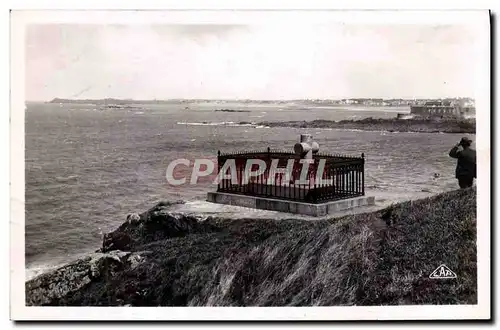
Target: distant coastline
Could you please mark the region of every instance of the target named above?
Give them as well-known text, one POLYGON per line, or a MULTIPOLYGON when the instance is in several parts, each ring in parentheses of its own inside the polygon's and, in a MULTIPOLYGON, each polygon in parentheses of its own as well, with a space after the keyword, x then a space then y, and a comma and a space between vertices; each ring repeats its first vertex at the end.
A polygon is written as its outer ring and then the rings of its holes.
POLYGON ((429 101, 446 100, 462 103, 469 103, 474 101, 470 98, 466 97, 455 97, 457 98, 435 99, 430 98, 426 99, 412 99, 390 98, 386 99, 376 98, 361 98, 339 99, 292 99, 286 100, 282 99, 272 100, 242 99, 155 99, 151 100, 123 99, 112 98, 98 99, 77 99, 55 98, 45 103, 78 104, 100 105, 111 104, 123 105, 130 104, 196 104, 207 103, 224 104, 228 103, 251 104, 288 104, 308 106, 354 106, 377 107, 403 107, 415 105, 422 105, 429 101))

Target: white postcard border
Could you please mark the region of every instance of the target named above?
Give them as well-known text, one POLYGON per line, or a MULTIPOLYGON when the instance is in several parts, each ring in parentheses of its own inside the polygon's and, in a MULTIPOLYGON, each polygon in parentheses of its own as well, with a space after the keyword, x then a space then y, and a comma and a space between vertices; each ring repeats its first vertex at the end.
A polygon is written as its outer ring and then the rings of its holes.
POLYGON ((444 319, 473 319, 490 317, 490 118, 490 56, 488 11, 455 11, 423 12, 323 11, 259 11, 255 12, 223 11, 180 11, 168 12, 126 11, 101 12, 61 11, 27 11, 11 14, 11 146, 11 216, 10 220, 11 258, 11 318, 18 320, 109 320, 328 320, 444 319), (476 106, 478 110, 476 142, 479 164, 477 185, 478 193, 478 236, 477 241, 478 263, 478 305, 437 306, 315 307, 288 307, 268 308, 240 307, 236 308, 222 307, 167 307, 163 308, 91 307, 25 307, 24 302, 24 146, 24 28, 27 24, 44 24, 52 22, 77 24, 122 23, 132 24, 157 23, 168 24, 191 23, 203 23, 278 24, 296 21, 299 17, 302 22, 326 23, 342 21, 350 23, 399 23, 403 24, 458 23, 477 25, 482 31, 478 55, 482 59, 474 64, 477 76, 476 106))

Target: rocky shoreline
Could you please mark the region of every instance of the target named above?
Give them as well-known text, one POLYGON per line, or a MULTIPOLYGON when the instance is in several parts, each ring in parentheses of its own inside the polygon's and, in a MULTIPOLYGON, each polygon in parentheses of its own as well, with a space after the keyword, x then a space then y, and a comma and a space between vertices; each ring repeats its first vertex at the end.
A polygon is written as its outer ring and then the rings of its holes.
POLYGON ((425 118, 399 119, 393 118, 389 119, 371 118, 372 117, 359 120, 344 120, 338 121, 324 120, 302 121, 270 122, 261 122, 256 125, 271 127, 283 127, 306 128, 324 128, 375 131, 404 132, 437 133, 458 133, 475 134, 476 130, 476 126, 475 119, 429 119, 425 118))
POLYGON ((476 267, 476 189, 472 188, 449 192, 424 199, 396 204, 379 211, 326 220, 311 221, 294 219, 226 219, 214 217, 203 218, 171 212, 171 205, 179 202, 163 202, 141 214, 130 214, 122 225, 104 237, 102 247, 95 253, 25 282, 27 306, 296 306, 438 304, 473 304, 477 302, 476 267), (447 266, 460 275, 460 282, 451 280, 441 281, 430 280, 428 275, 445 260, 447 266))

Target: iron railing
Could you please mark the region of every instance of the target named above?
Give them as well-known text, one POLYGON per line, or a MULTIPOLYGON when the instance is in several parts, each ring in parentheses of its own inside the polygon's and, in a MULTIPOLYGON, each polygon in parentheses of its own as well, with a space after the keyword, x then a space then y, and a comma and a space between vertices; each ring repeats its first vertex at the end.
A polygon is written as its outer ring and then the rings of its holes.
POLYGON ((363 153, 360 157, 338 154, 317 153, 313 155, 309 165, 300 162, 301 158, 293 152, 285 150, 272 150, 268 147, 267 150, 255 151, 245 151, 230 153, 224 153, 218 152, 218 174, 222 175, 226 174, 230 177, 219 179, 217 192, 249 195, 311 203, 319 203, 355 197, 364 195, 364 170, 365 158, 363 153), (253 171, 258 170, 259 165, 255 164, 251 165, 247 163, 250 159, 263 161, 266 170, 256 176, 248 177, 248 169, 253 171), (287 168, 290 170, 288 175, 279 172, 287 168), (277 170, 273 171, 272 162, 277 170), (225 173, 220 173, 222 168, 225 173))

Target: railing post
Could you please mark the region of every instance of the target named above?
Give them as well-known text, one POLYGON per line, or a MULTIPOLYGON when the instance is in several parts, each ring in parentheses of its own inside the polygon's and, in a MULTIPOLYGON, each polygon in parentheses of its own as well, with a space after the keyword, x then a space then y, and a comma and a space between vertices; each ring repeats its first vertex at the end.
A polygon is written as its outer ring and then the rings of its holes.
POLYGON ((269 181, 270 174, 271 161, 272 163, 271 156, 271 151, 269 145, 267 148, 267 157, 266 168, 264 173, 265 177, 265 182, 264 182, 266 189, 266 194, 267 196, 271 196, 272 194, 272 186, 268 185, 269 181))
POLYGON ((353 167, 351 163, 349 166, 349 175, 348 173, 349 179, 349 195, 353 196, 354 189, 353 182, 354 184, 353 173, 353 167))
POLYGON ((347 177, 348 175, 348 195, 351 195, 351 181, 352 183, 351 175, 352 171, 351 170, 351 165, 348 165, 348 169, 347 167, 348 172, 347 177))
POLYGON ((362 167, 361 165, 362 173, 361 183, 362 187, 362 194, 364 197, 365 193, 365 175, 364 170, 365 160, 365 156, 363 152, 361 156, 362 158, 362 167))
POLYGON ((317 203, 317 186, 316 182, 315 182, 313 190, 311 195, 313 203, 317 203))
MULTIPOLYGON (((217 162, 218 162, 217 166, 218 168, 217 175, 220 175, 220 171, 221 167, 220 162, 220 157, 221 153, 220 150, 218 150, 217 155, 217 162)), ((217 191, 221 191, 220 190, 221 183, 219 179, 218 182, 217 191)))

